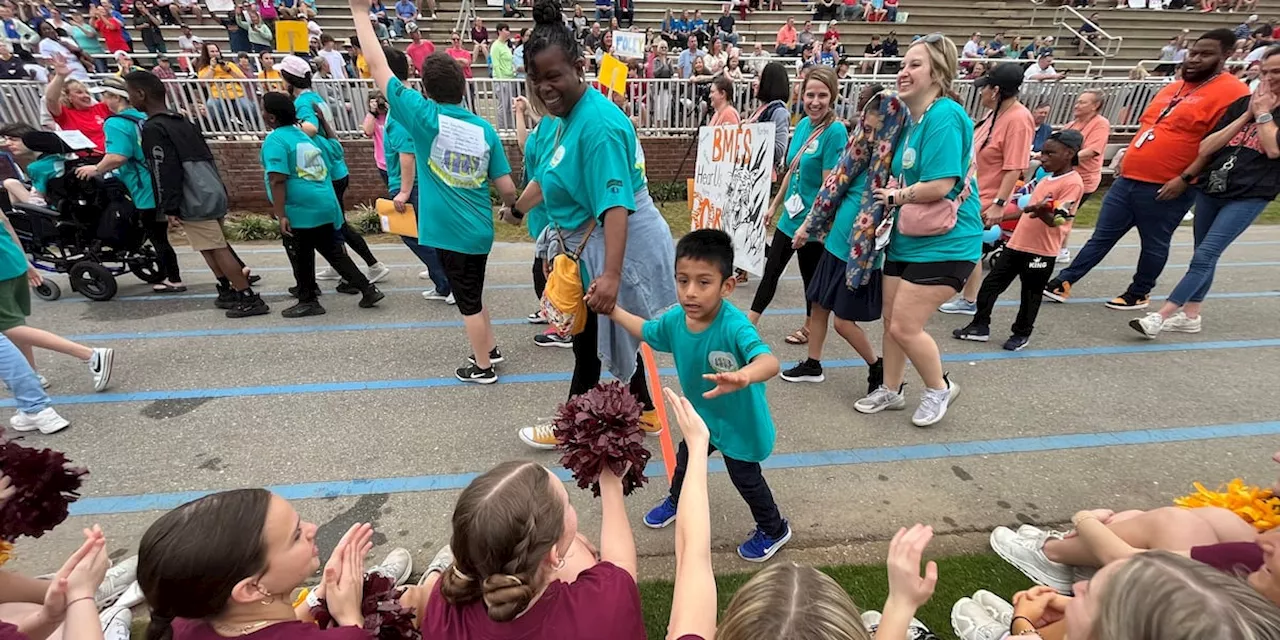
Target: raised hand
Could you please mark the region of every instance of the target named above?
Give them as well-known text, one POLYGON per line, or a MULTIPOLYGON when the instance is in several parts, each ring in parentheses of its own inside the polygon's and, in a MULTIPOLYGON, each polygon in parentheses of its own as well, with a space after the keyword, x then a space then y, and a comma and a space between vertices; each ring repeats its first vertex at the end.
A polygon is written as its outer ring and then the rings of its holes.
POLYGON ((702 394, 704 398, 711 399, 743 389, 751 383, 750 378, 744 371, 734 371, 714 374, 704 374, 704 379, 714 382, 716 387, 702 394))
POLYGON ((677 424, 684 439, 689 445, 709 443, 709 431, 704 421, 687 398, 679 396, 669 388, 664 388, 663 393, 672 411, 675 415, 677 424))
POLYGON ((889 600, 904 608, 909 608, 914 611, 927 602, 933 594, 938 580, 937 564, 931 560, 926 566, 921 576, 921 564, 923 552, 934 535, 932 528, 921 524, 917 524, 909 529, 900 529, 890 544, 887 562, 889 585, 889 600))

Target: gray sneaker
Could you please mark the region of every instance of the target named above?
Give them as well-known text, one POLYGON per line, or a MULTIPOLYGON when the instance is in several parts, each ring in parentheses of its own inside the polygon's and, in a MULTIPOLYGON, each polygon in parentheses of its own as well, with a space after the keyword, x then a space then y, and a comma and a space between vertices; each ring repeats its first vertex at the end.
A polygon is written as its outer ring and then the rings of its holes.
POLYGON ((394 580, 395 586, 403 585, 409 579, 412 569, 412 555, 406 548, 393 548, 379 565, 371 569, 369 573, 377 573, 394 580))
POLYGON ((432 573, 442 574, 454 563, 454 558, 450 546, 444 545, 433 558, 420 578, 418 584, 423 585, 432 573))
POLYGON ((905 387, 905 383, 895 392, 882 385, 867 396, 854 403, 854 410, 864 414, 874 414, 886 410, 902 410, 907 406, 902 392, 905 387))
POLYGON ((926 388, 922 397, 921 402, 913 416, 912 421, 915 426, 920 427, 932 426, 943 419, 951 402, 955 400, 959 393, 959 386, 951 381, 948 374, 943 376, 946 388, 938 390, 926 388))
POLYGON ((131 610, 123 607, 110 607, 100 612, 99 616, 104 640, 130 640, 131 628, 133 618, 131 610))
POLYGON ((104 609, 115 603, 121 596, 137 579, 138 556, 135 555, 115 564, 108 568, 95 594, 95 602, 100 609, 104 609))
POLYGON ((991 533, 990 544, 994 552, 1035 582, 1052 588, 1065 595, 1070 595, 1075 577, 1071 567, 1048 560, 1043 551, 1043 542, 1020 536, 1015 532, 1005 527, 997 527, 991 533))

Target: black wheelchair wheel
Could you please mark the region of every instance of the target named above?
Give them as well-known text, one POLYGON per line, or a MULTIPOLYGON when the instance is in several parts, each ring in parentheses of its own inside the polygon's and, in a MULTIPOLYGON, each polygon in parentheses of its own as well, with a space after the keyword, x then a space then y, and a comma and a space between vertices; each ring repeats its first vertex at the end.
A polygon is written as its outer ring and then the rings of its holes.
POLYGON ((165 280, 165 275, 161 270, 157 259, 154 254, 149 252, 148 254, 138 256, 127 261, 126 264, 131 272, 139 279, 149 284, 159 284, 165 280))
POLYGON ((108 301, 116 295, 118 286, 114 276, 109 269, 98 263, 89 261, 82 261, 74 264, 68 272, 72 288, 86 297, 95 301, 108 301))
POLYGON ((57 301, 61 296, 61 289, 57 283, 45 278, 40 286, 32 288, 38 298, 48 301, 57 301))

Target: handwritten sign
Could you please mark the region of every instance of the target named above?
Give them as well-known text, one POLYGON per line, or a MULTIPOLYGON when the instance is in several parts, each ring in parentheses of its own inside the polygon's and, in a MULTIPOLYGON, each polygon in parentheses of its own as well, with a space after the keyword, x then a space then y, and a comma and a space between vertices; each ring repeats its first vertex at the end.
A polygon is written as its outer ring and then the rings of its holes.
POLYGON ((206 0, 205 4, 210 13, 224 14, 235 10, 235 4, 234 0, 206 0))
POLYGON ((774 124, 767 122, 743 125, 727 125, 700 128, 694 183, 691 229, 716 228, 724 231, 733 239, 735 252, 735 267, 762 277, 765 260, 765 213, 769 203, 771 172, 773 164, 774 124))
POLYGON ((645 34, 640 32, 632 32, 617 30, 612 32, 613 36, 613 53, 619 57, 625 58, 642 59, 645 55, 645 34))

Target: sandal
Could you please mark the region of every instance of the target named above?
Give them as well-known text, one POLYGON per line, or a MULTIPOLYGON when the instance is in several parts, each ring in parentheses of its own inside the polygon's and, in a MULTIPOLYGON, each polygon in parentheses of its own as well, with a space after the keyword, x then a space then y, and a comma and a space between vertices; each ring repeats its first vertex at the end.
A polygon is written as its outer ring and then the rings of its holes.
POLYGON ((809 332, 807 328, 802 327, 784 339, 787 344, 798 345, 806 345, 809 341, 809 332))
POLYGON ((188 291, 186 285, 172 285, 163 283, 153 286, 153 293, 163 294, 174 293, 180 293, 188 291))
POLYGON ((748 274, 745 270, 737 269, 735 277, 738 284, 746 284, 748 281, 748 274))

